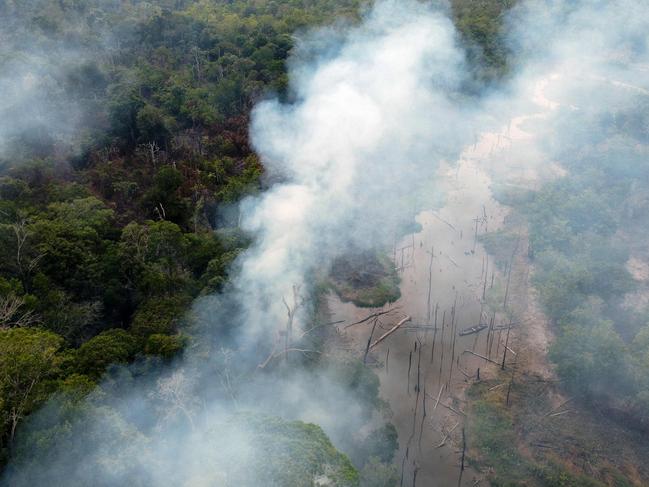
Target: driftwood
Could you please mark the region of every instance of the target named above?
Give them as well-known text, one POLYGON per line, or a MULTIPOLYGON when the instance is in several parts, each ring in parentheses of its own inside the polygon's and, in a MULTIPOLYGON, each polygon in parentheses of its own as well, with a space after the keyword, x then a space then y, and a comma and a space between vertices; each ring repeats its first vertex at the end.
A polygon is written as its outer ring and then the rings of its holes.
POLYGON ((373 343, 370 345, 369 350, 373 349, 376 346, 384 340, 402 326, 402 325, 411 320, 411 316, 406 316, 387 332, 384 334, 373 343))

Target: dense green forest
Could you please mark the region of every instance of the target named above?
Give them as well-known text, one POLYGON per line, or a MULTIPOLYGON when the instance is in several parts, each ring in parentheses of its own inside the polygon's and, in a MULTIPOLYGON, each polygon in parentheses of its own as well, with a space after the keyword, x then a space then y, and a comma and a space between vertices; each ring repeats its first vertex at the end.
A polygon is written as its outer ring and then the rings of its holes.
POLYGON ((625 422, 636 422, 644 428, 649 427, 649 340, 649 310, 625 299, 642 288, 628 270, 629 257, 644 257, 641 235, 648 223, 647 191, 642 182, 649 180, 646 145, 649 140, 646 131, 638 128, 647 126, 646 100, 633 97, 628 104, 620 105, 614 112, 591 118, 584 114, 579 122, 588 133, 588 147, 579 139, 564 140, 560 135, 560 121, 554 143, 559 159, 569 172, 567 176, 545 186, 524 204, 524 211, 530 223, 530 247, 537 269, 535 282, 547 314, 557 326, 558 336, 551 350, 551 356, 568 388, 579 394, 584 394, 625 422))
MULTIPOLYGON (((525 221, 529 231, 529 254, 535 269, 533 284, 539 292, 540 301, 557 334, 549 354, 567 390, 581 398, 588 407, 603 410, 621 423, 645 429, 649 426, 649 390, 648 333, 649 311, 643 303, 644 284, 630 273, 630 258, 646 259, 642 235, 648 223, 648 192, 643 182, 649 179, 647 156, 647 108, 644 96, 632 96, 603 113, 595 102, 585 103, 581 112, 561 112, 547 132, 547 149, 566 172, 541 186, 536 192, 513 189, 497 190, 497 197, 504 203, 513 207, 525 221), (580 126, 580 135, 565 137, 567 124, 580 126)), ((519 230, 514 217, 511 229, 485 237, 487 246, 510 245, 519 230)))
MULTIPOLYGON (((645 485, 646 480, 627 469, 647 453, 646 433, 649 426, 649 361, 648 322, 646 276, 632 263, 645 261, 649 206, 647 150, 647 104, 645 96, 625 93, 604 109, 598 101, 607 97, 608 84, 602 83, 592 90, 600 96, 580 97, 580 110, 560 109, 541 129, 546 151, 562 168, 553 170, 540 186, 531 191, 515 184, 494 187, 495 198, 512 209, 504 229, 484 235, 481 240, 498 257, 502 269, 507 273, 513 251, 527 252, 525 261, 532 263, 532 283, 554 336, 547 356, 556 369, 556 385, 548 385, 547 378, 533 372, 522 375, 506 394, 496 392, 501 378, 476 384, 469 390, 472 398, 470 428, 482 461, 494 468, 492 485, 519 485, 533 478, 533 485, 618 486, 645 485), (552 400, 557 391, 562 395, 562 411, 554 416, 557 406, 552 400), (589 469, 575 468, 583 457, 588 457, 589 469), (568 416, 575 405, 579 408, 579 418, 568 416), (526 442, 527 448, 516 447, 517 442, 526 442), (519 249, 520 240, 529 244, 519 249), (556 420, 544 422, 543 417, 556 420)), ((524 319, 525 307, 517 306, 516 319, 524 319)))
POLYGON ((5 459, 20 421, 58 389, 87 388, 100 379, 107 366, 149 356, 171 359, 185 344, 177 323, 193 299, 200 295, 218 291, 227 279, 227 268, 248 241, 236 231, 216 234, 214 229, 232 226, 231 203, 259 188, 262 169, 247 140, 247 121, 251 104, 266 91, 286 92, 285 60, 293 44, 293 31, 356 11, 357 3, 189 2, 22 1, 3 3, 0 9, 9 22, 2 26, 3 44, 0 63, 17 76, 3 81, 4 87, 18 91, 26 76, 39 73, 38 99, 17 97, 2 113, 18 122, 2 130, 7 141, 0 155, 0 235, 2 254, 0 271, 0 374, 2 391, 0 445, 5 459), (40 104, 41 117, 31 117, 33 104, 40 104))

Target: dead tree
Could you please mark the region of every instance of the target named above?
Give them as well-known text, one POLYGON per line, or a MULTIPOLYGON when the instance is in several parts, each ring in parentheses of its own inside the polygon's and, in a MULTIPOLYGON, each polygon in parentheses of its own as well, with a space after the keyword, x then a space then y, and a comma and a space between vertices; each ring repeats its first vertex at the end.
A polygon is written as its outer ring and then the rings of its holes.
POLYGON ((390 351, 389 346, 386 352, 386 361, 385 359, 386 374, 389 374, 389 353, 390 351))
POLYGON ((157 388, 154 394, 168 405, 163 409, 164 414, 160 421, 165 421, 174 417, 177 412, 181 413, 186 419, 189 424, 192 431, 195 430, 194 412, 197 405, 197 399, 191 392, 191 383, 186 377, 182 370, 178 370, 165 377, 158 380, 157 384, 157 388))
POLYGON ((300 295, 300 285, 292 285, 293 297, 292 307, 288 304, 284 296, 282 296, 282 301, 286 308, 287 312, 287 318, 285 338, 285 360, 288 361, 288 350, 292 344, 293 325, 296 313, 303 303, 303 299, 300 295))
POLYGON ((449 383, 452 375, 453 366, 453 362, 455 359, 455 350, 456 334, 457 336, 456 329, 456 325, 457 295, 457 291, 455 297, 455 298, 452 310, 452 319, 451 326, 453 339, 452 340, 452 356, 450 364, 449 379, 449 383))
POLYGON ((439 374, 440 381, 441 381, 443 365, 444 357, 444 340, 445 322, 446 310, 443 311, 442 324, 441 346, 441 356, 440 363, 439 374))
POLYGON ((433 341, 431 351, 431 364, 433 363, 434 359, 434 355, 436 339, 437 331, 437 325, 438 307, 438 303, 436 303, 434 315, 434 330, 433 341))
POLYGON ((412 351, 410 351, 409 354, 409 359, 407 377, 407 392, 409 396, 410 394, 410 390, 409 386, 410 382, 410 375, 412 364, 412 351))
MULTIPOLYGON (((509 326, 507 329, 506 341, 505 341, 503 357, 501 366, 501 370, 505 370, 505 366, 506 356, 508 348, 511 326, 509 326)), ((510 321, 510 325, 511 325, 511 320, 510 321)))
POLYGON ((432 280, 432 273, 434 257, 434 246, 432 246, 430 254, 431 258, 430 257, 429 272, 428 290, 427 303, 427 320, 430 324, 431 314, 431 302, 432 280))
POLYGON ((39 253, 30 258, 27 243, 29 237, 29 233, 27 227, 28 223, 26 219, 22 218, 12 225, 15 238, 15 262, 17 273, 20 279, 24 291, 29 293, 31 288, 31 276, 40 261, 45 255, 45 253, 39 253))
POLYGON ((369 351, 369 349, 374 332, 378 322, 378 318, 375 318, 374 321, 371 332, 368 339, 363 359, 363 362, 365 365, 369 351))
POLYGON ((506 286, 505 294, 503 304, 503 309, 507 309, 507 302, 509 293, 509 289, 514 258, 517 251, 520 240, 520 234, 517 238, 516 243, 512 252, 508 268, 508 276, 506 286))
POLYGON ((12 327, 21 327, 30 326, 41 322, 40 317, 32 310, 21 312, 21 309, 25 303, 25 298, 22 296, 18 296, 12 293, 8 295, 0 298, 0 329, 12 327))
POLYGON ((423 406, 422 417, 420 427, 420 431, 418 445, 420 453, 421 451, 421 444, 422 440, 424 423, 427 416, 427 412, 426 403, 427 395, 426 390, 424 384, 423 395, 423 406))
POLYGON ((461 471, 464 471, 465 467, 465 462, 466 442, 466 438, 465 429, 463 426, 462 431, 462 445, 461 466, 461 471))
POLYGON ((506 400, 506 406, 509 407, 510 399, 510 394, 514 381, 514 376, 516 368, 517 356, 516 354, 515 356, 514 363, 512 367, 512 370, 509 384, 507 389, 506 400))

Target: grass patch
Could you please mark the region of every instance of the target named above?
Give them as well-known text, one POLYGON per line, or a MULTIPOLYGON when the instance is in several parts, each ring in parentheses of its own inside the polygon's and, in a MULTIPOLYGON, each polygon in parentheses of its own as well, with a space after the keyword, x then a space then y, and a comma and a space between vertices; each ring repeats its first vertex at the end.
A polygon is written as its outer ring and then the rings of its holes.
POLYGON ((392 262, 387 256, 378 252, 352 252, 336 259, 331 267, 329 282, 330 286, 343 302, 351 302, 360 307, 379 307, 399 299, 401 295, 399 287, 400 280, 392 262))

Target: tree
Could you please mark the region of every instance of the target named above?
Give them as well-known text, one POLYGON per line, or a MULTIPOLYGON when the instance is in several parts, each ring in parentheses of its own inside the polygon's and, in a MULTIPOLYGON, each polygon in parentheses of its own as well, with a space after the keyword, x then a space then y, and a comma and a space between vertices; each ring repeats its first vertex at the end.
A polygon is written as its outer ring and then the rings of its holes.
POLYGON ((550 356, 557 364, 557 372, 573 390, 583 393, 605 396, 624 389, 628 382, 625 377, 627 372, 625 360, 626 350, 624 343, 613 328, 612 322, 603 320, 593 317, 586 323, 580 322, 579 317, 574 314, 562 324, 563 332, 560 339, 555 342, 550 351, 550 356))
POLYGON ((67 290, 75 292, 81 297, 90 297, 96 295, 97 288, 103 280, 101 276, 101 257, 110 243, 111 224, 114 213, 95 197, 88 197, 65 202, 50 203, 45 214, 40 215, 30 226, 35 238, 35 246, 43 256, 39 266, 48 277, 61 285, 67 290))
POLYGON ((1 440, 11 445, 15 437, 16 429, 20 421, 45 399, 48 393, 53 389, 51 381, 57 377, 61 360, 61 356, 57 354, 64 340, 54 333, 36 328, 11 328, 0 331, 0 412, 1 440))
POLYGON ((169 122, 162 111, 153 105, 145 104, 138 112, 136 116, 136 124, 141 142, 155 143, 159 146, 164 146, 170 134, 169 122))
POLYGON ((77 368, 79 372, 87 375, 93 378, 99 378, 110 364, 114 364, 125 363, 136 355, 139 349, 139 345, 138 341, 135 337, 124 330, 117 329, 113 329, 101 333, 83 344, 78 350, 76 356, 77 368))

